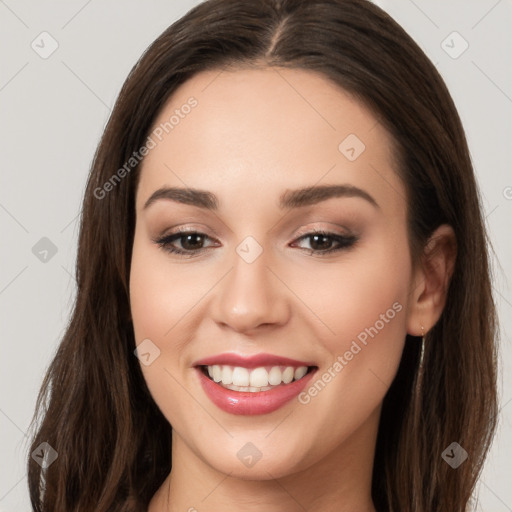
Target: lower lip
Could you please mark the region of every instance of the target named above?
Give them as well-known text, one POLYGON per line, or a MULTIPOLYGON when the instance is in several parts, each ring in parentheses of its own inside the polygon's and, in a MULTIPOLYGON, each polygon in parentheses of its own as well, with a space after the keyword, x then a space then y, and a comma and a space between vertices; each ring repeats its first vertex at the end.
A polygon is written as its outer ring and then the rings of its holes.
POLYGON ((232 414, 243 415, 254 415, 271 413, 283 406, 297 396, 301 392, 311 379, 316 370, 311 371, 302 378, 289 384, 279 386, 270 390, 258 392, 241 392, 228 389, 223 387, 207 377, 200 368, 197 368, 201 384, 206 394, 215 405, 224 411, 232 414))

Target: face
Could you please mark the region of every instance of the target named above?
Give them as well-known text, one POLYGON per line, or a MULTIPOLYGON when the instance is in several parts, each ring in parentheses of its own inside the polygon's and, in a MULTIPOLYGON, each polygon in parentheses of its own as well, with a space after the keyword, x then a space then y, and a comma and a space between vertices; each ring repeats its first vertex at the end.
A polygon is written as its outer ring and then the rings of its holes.
POLYGON ((391 137, 365 107, 323 77, 305 70, 275 69, 242 69, 202 72, 181 86, 162 110, 152 129, 150 149, 143 162, 136 198, 136 224, 130 280, 130 296, 136 343, 141 345, 141 367, 153 398, 173 427, 174 457, 189 457, 210 468, 244 478, 266 479, 286 476, 328 460, 338 460, 357 449, 373 450, 381 403, 398 367, 406 334, 413 272, 407 235, 405 189, 394 167, 391 137))

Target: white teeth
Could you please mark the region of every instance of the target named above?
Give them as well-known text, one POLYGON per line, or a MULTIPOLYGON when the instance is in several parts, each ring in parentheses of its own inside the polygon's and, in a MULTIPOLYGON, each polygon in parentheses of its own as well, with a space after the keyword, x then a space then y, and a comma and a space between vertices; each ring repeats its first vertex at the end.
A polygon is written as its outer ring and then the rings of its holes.
POLYGON ((286 384, 291 383, 294 377, 294 368, 292 367, 287 367, 282 374, 282 381, 286 384))
POLYGON ((211 368, 209 365, 208 369, 212 368, 212 377, 215 382, 220 382, 222 378, 222 370, 221 366, 217 365, 213 365, 211 368))
POLYGON ((232 374, 232 384, 243 387, 249 386, 249 372, 246 368, 240 367, 234 367, 232 374))
POLYGON ((294 375, 294 379, 297 380, 298 380, 306 375, 307 371, 307 367, 299 367, 295 369, 294 375))
POLYGON ((232 384, 232 376, 233 372, 232 367, 228 366, 222 366, 221 380, 223 385, 232 384))
POLYGON ((281 383, 282 377, 282 373, 279 367, 272 367, 269 373, 269 378, 268 380, 270 385, 278 385, 281 383))
POLYGON ((272 387, 271 386, 261 387, 254 387, 250 386, 246 387, 241 387, 231 384, 223 387, 225 387, 225 388, 236 391, 256 392, 265 391, 272 389, 272 387))
POLYGON ((211 379, 225 387, 236 391, 255 392, 270 390, 272 387, 280 385, 281 383, 288 384, 294 380, 298 380, 304 377, 309 369, 305 365, 297 368, 289 366, 285 367, 276 366, 270 367, 259 367, 251 370, 243 367, 235 367, 227 365, 213 365, 207 367, 207 372, 211 379))
POLYGON ((251 370, 250 376, 250 385, 254 387, 261 387, 268 386, 268 373, 266 369, 262 367, 251 370))

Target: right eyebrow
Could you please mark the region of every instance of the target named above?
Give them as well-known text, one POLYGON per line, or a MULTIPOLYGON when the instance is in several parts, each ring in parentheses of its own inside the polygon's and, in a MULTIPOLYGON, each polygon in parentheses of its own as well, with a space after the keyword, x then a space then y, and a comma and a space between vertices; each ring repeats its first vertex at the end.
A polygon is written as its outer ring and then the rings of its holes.
POLYGON ((158 200, 163 199, 171 200, 179 203, 191 205, 210 210, 218 210, 218 199, 214 194, 208 191, 190 188, 172 187, 164 187, 155 191, 149 198, 144 205, 144 209, 148 208, 153 203, 158 200))

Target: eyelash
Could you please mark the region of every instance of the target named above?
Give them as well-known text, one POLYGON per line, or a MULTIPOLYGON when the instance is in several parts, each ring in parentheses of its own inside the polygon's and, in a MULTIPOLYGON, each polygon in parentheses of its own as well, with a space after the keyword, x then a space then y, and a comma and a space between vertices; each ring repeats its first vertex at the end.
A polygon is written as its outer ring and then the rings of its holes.
MULTIPOLYGON (((354 235, 347 236, 320 230, 312 230, 305 234, 300 236, 297 241, 310 238, 316 235, 320 235, 328 238, 340 244, 336 247, 325 250, 303 249, 311 255, 315 254, 321 257, 333 253, 351 248, 359 239, 354 235)), ((180 230, 177 232, 160 238, 154 239, 154 242, 167 252, 179 255, 185 258, 195 257, 209 248, 201 248, 194 251, 179 249, 170 244, 176 240, 182 238, 188 235, 197 235, 209 238, 208 236, 200 232, 192 230, 180 230)))

